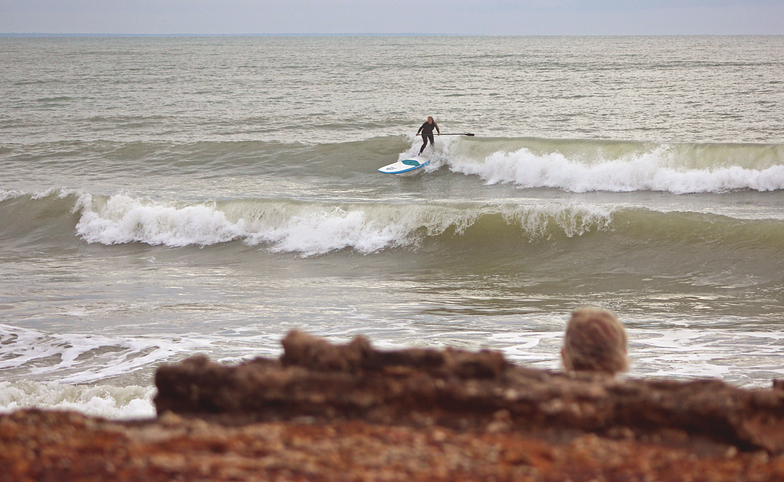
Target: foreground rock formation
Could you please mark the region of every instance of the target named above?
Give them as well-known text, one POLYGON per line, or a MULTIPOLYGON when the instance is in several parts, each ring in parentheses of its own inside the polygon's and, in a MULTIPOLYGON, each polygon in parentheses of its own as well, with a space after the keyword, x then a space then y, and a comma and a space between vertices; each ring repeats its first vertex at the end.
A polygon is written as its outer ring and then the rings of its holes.
POLYGON ((23 411, 0 417, 0 481, 252 481, 524 481, 621 481, 784 481, 784 459, 761 452, 740 452, 730 446, 693 444, 681 434, 663 434, 635 439, 616 440, 585 433, 538 434, 516 431, 487 432, 459 431, 438 427, 385 426, 358 421, 336 421, 320 424, 285 422, 266 422, 232 427, 168 414, 146 423, 110 422, 72 413, 23 411))
POLYGON ((285 352, 280 360, 258 359, 234 366, 215 365, 202 356, 160 368, 156 374, 158 419, 117 423, 70 413, 29 410, 0 416, 0 480, 335 480, 418 480, 643 481, 677 480, 702 481, 784 480, 784 389, 741 390, 716 381, 687 382, 623 380, 596 374, 567 374, 516 367, 494 352, 441 351, 416 349, 388 352, 374 350, 363 337, 339 347, 294 331, 283 340, 285 352))
POLYGON ((155 400, 158 414, 168 411, 226 421, 271 421, 304 418, 315 421, 360 420, 387 425, 438 426, 464 430, 532 430, 555 429, 608 434, 623 433, 639 435, 662 431, 679 432, 682 437, 701 437, 747 450, 761 449, 774 454, 784 453, 784 390, 742 390, 714 380, 692 382, 621 380, 592 372, 564 374, 516 367, 508 363, 499 352, 473 353, 448 349, 444 351, 417 349, 388 352, 373 350, 368 341, 359 337, 346 346, 334 346, 299 332, 291 332, 283 341, 285 352, 280 360, 259 359, 236 366, 215 365, 203 357, 189 359, 178 365, 161 367, 155 376, 159 392, 155 400))

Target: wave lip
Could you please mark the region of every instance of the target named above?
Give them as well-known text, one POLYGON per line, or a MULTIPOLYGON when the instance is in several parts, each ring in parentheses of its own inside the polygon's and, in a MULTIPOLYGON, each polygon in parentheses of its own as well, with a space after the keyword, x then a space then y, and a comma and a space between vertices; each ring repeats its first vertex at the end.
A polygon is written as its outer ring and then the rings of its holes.
POLYGON ((625 192, 642 191, 660 191, 678 194, 716 192, 749 189, 764 192, 784 189, 784 167, 781 146, 734 146, 718 145, 700 148, 694 145, 671 146, 663 145, 649 146, 639 144, 616 156, 605 156, 600 147, 593 146, 581 153, 571 145, 554 143, 547 149, 521 148, 513 151, 497 150, 480 160, 470 156, 458 156, 449 162, 451 170, 463 174, 480 176, 488 184, 513 183, 525 188, 555 188, 577 193, 593 191, 625 192), (567 154, 559 152, 562 146, 567 154))

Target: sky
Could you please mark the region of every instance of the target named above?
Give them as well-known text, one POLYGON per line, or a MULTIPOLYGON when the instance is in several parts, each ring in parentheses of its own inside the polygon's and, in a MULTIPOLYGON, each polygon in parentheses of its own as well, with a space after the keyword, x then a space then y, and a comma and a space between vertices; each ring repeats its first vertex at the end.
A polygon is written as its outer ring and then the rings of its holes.
POLYGON ((419 0, 55 0, 0 0, 0 33, 91 34, 416 34, 508 35, 784 35, 784 0, 419 0))

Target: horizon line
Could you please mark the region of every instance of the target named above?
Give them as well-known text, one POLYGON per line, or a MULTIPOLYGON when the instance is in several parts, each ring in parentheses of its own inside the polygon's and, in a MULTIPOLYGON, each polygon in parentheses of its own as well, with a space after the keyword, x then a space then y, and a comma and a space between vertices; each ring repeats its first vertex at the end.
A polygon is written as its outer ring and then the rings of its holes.
POLYGON ((427 36, 447 36, 452 37, 456 36, 473 37, 675 37, 679 36, 688 37, 752 37, 756 36, 765 37, 783 36, 784 34, 577 34, 573 35, 565 34, 474 34, 452 33, 235 33, 116 33, 56 33, 34 32, 23 33, 13 32, 0 32, 0 37, 8 38, 17 37, 26 37, 30 38, 39 37, 358 37, 384 37, 393 36, 404 37, 427 36))

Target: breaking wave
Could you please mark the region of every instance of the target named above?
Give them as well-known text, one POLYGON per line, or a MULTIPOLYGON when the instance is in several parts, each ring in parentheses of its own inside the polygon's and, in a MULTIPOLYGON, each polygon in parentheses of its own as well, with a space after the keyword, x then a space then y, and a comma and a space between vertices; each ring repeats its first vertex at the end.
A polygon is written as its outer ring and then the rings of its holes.
POLYGON ((255 198, 195 203, 147 199, 124 194, 108 196, 53 190, 39 195, 15 194, 0 203, 0 220, 9 220, 0 231, 0 237, 55 243, 68 239, 110 246, 134 243, 173 247, 196 246, 204 247, 233 242, 260 247, 272 253, 293 253, 307 257, 348 249, 366 255, 389 249, 419 249, 424 243, 461 244, 477 247, 493 244, 503 239, 519 243, 559 242, 594 234, 621 239, 642 239, 651 242, 709 244, 728 248, 753 246, 778 251, 784 246, 784 221, 776 219, 746 219, 699 212, 662 212, 649 209, 554 201, 543 203, 490 202, 486 203, 339 203, 260 199, 255 198))
POLYGON ((117 195, 106 198, 84 195, 77 204, 82 216, 76 226, 77 234, 87 242, 109 245, 137 242, 153 245, 179 246, 194 245, 206 246, 238 240, 250 245, 266 244, 272 252, 294 252, 309 256, 345 249, 352 249, 366 255, 385 249, 416 246, 425 239, 450 234, 460 235, 492 217, 508 226, 517 226, 517 235, 530 239, 559 235, 571 237, 608 227, 612 212, 598 208, 564 205, 530 206, 496 205, 441 205, 351 204, 303 203, 291 201, 249 200, 214 202, 192 205, 147 201, 124 195, 117 195))
POLYGON ((455 146, 454 156, 448 163, 452 172, 480 176, 487 184, 512 183, 524 188, 556 188, 571 192, 607 191, 613 192, 658 191, 678 194, 716 192, 749 189, 763 192, 784 189, 784 145, 763 145, 695 144, 669 145, 591 141, 572 141, 518 140, 501 143, 486 143, 475 146, 455 146))

